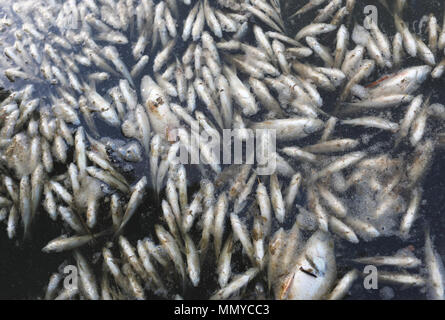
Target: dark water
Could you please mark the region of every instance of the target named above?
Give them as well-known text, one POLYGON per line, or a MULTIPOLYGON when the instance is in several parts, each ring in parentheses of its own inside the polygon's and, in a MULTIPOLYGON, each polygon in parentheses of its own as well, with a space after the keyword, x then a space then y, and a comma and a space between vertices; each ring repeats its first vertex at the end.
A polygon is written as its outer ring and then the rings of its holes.
MULTIPOLYGON (((50 220, 42 211, 34 227, 32 241, 22 242, 20 232, 17 240, 9 240, 4 229, 0 233, 0 299, 34 299, 41 296, 50 276, 64 260, 72 264, 72 258, 70 253, 52 254, 41 253, 41 249, 50 240, 60 235, 60 225, 50 220)), ((445 216, 443 211, 445 204, 445 151, 438 150, 424 183, 424 191, 420 217, 414 225, 411 238, 407 241, 402 241, 396 237, 381 238, 370 243, 350 244, 345 241, 336 241, 337 246, 336 250, 339 276, 350 270, 353 265, 348 258, 377 255, 392 255, 399 249, 412 246, 417 257, 423 258, 423 248, 424 244, 423 229, 426 223, 430 224, 435 245, 441 256, 445 258, 445 216)), ((159 204, 153 191, 149 191, 143 206, 130 222, 126 230, 126 236, 130 241, 140 239, 151 233, 154 225, 159 219, 159 204)), ((411 31, 422 16, 433 12, 441 23, 443 17, 443 5, 438 1, 408 1, 404 19, 410 22, 411 31)), ((216 289, 214 274, 208 271, 215 267, 208 262, 214 259, 210 256, 204 263, 200 289, 188 288, 184 294, 184 298, 205 298, 216 289)), ((390 35, 395 34, 391 16, 377 1, 357 1, 356 11, 352 17, 361 24, 364 16, 361 8, 369 4, 376 5, 379 10, 379 23, 382 29, 387 30, 390 35)), ((347 299, 381 299, 380 290, 365 290, 360 279, 352 289, 347 299)), ((422 87, 426 94, 432 91, 433 102, 445 103, 444 80, 431 81, 422 87)), ((426 295, 419 289, 388 285, 394 289, 395 299, 425 299, 426 295)), ((297 21, 287 21, 286 27, 289 35, 294 35, 297 30, 309 23, 314 16, 309 14, 297 21)), ((97 124, 100 134, 117 139, 124 139, 120 131, 109 127, 98 119, 97 124)), ((304 1, 290 1, 282 0, 282 8, 284 19, 295 11, 304 1)), ((132 181, 136 181, 149 170, 147 160, 134 167, 132 181)), ((194 173, 193 168, 188 168, 190 183, 189 195, 197 189, 200 178, 199 172, 194 173)), ((232 260, 234 265, 234 272, 244 270, 245 261, 239 256, 234 256, 232 260)), ((384 143, 389 139, 388 135, 376 133, 372 142, 382 141, 384 149, 389 147, 384 143)), ((326 105, 334 105, 336 101, 332 94, 322 93, 326 105)), ((135 64, 129 50, 122 53, 128 66, 135 64)), ((188 44, 177 44, 175 55, 180 56, 188 44)), ((97 246, 86 249, 90 255, 98 251, 103 243, 99 243, 97 246)), ((98 92, 104 94, 110 86, 104 83, 102 87, 98 87, 98 92)), ((352 129, 343 133, 344 136, 353 136, 358 133, 352 129)), ((408 60, 406 66, 420 63, 416 60, 412 61, 408 60)), ((142 74, 152 74, 149 65, 142 74)), ((438 124, 432 123, 433 130, 441 130, 438 124)), ((288 221, 291 226, 294 220, 292 216, 288 221)), ((300 204, 304 206, 304 199, 299 199, 300 204)), ((378 79, 380 74, 376 74, 372 76, 378 79)), ((187 10, 179 10, 184 15, 187 10)), ((331 44, 327 35, 326 42, 331 44)), ((141 86, 137 81, 135 87, 141 86)))
MULTIPOLYGON (((340 275, 350 270, 354 264, 347 260, 351 258, 380 255, 394 255, 396 251, 409 246, 417 258, 423 259, 424 235, 425 224, 430 226, 436 248, 443 258, 445 254, 445 236, 444 232, 445 225, 444 204, 445 196, 445 150, 436 150, 433 163, 423 183, 424 193, 419 217, 410 233, 410 237, 406 242, 395 236, 379 238, 371 242, 354 245, 344 241, 337 242, 336 252, 337 256, 338 270, 340 275)), ((426 20, 421 18, 431 13, 435 15, 440 26, 444 18, 444 1, 420 1, 412 0, 407 2, 403 17, 405 22, 409 23, 410 29, 425 39, 426 20)), ((378 290, 365 290, 362 281, 357 280, 346 299, 382 299, 381 288, 390 287, 394 290, 394 299, 426 299, 426 292, 417 288, 406 288, 399 286, 380 284, 378 290)), ((349 22, 352 26, 356 22, 361 25, 365 16, 363 8, 369 5, 375 5, 378 10, 378 21, 380 29, 386 31, 392 42, 392 36, 396 33, 391 14, 377 1, 357 1, 354 13, 349 22)), ((282 9, 283 17, 286 21, 287 32, 293 36, 301 27, 310 23, 317 13, 306 15, 297 19, 285 19, 292 14, 301 6, 301 1, 282 1, 282 9)), ((444 80, 442 78, 433 81, 429 80, 420 87, 419 92, 425 95, 432 94, 432 102, 445 103, 444 80)), ((384 133, 375 135, 371 143, 384 143, 392 138, 384 133)), ((323 97, 325 105, 336 105, 336 95, 327 94, 323 97)), ((407 67, 422 64, 419 60, 406 57, 402 67, 407 67)), ((379 79, 381 75, 395 70, 374 71, 369 82, 379 79)), ((334 43, 335 35, 328 35, 320 37, 320 43, 334 43)), ((356 137, 358 133, 352 129, 344 129, 344 133, 338 136, 356 137)), ((430 119, 429 126, 433 127, 430 133, 443 130, 440 124, 433 123, 430 119)), ((408 147, 401 146, 401 150, 395 152, 411 152, 408 147)), ((386 268, 387 271, 397 271, 396 269, 386 268)), ((320 64, 321 60, 316 60, 312 62, 320 64)), ((355 265, 360 271, 363 266, 355 265)), ((425 272, 421 266, 420 272, 425 272)), ((392 143, 387 146, 391 148, 392 143)))

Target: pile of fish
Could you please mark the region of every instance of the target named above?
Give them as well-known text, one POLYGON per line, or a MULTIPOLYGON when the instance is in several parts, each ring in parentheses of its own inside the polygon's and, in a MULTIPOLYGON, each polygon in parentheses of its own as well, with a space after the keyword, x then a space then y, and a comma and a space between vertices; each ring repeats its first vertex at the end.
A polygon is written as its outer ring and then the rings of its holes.
POLYGON ((6 93, 0 105, 0 216, 9 238, 23 243, 46 234, 33 234, 33 225, 46 214, 60 227, 60 237, 50 240, 42 250, 47 254, 72 253, 52 275, 41 299, 105 299, 186 298, 190 288, 200 288, 209 299, 340 299, 347 296, 353 284, 362 281, 361 263, 379 267, 378 280, 390 284, 426 289, 428 298, 444 299, 444 273, 441 257, 434 245, 434 238, 426 224, 424 256, 418 257, 405 248, 389 256, 356 257, 346 272, 337 270, 336 248, 346 242, 362 247, 381 237, 396 236, 408 242, 422 202, 422 183, 438 147, 445 143, 441 126, 445 118, 445 107, 433 100, 426 83, 442 77, 445 70, 445 29, 431 13, 425 35, 414 34, 404 20, 405 1, 380 1, 380 7, 393 17, 396 34, 389 34, 369 17, 360 23, 352 16, 365 5, 356 0, 304 0, 290 19, 314 15, 311 23, 292 35, 287 32, 278 0, 28 0, 12 1, 0 0, 0 85, 6 93), (272 175, 259 175, 259 164, 220 164, 214 151, 206 141, 190 143, 197 130, 222 139, 222 129, 236 129, 237 139, 248 140, 248 129, 266 129, 276 133, 276 147, 266 160, 277 164, 272 175), (77 266, 80 284, 74 288, 64 286, 63 267, 69 264, 77 266), (184 148, 190 157, 200 153, 200 163, 191 165, 178 162, 178 155, 184 148), (136 220, 148 226, 143 234, 133 234, 131 226, 136 220))

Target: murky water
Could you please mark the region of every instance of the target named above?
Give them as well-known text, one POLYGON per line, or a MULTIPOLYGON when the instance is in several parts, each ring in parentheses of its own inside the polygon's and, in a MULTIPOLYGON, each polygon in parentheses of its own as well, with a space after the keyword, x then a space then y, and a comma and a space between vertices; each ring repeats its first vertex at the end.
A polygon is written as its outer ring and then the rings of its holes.
MULTIPOLYGON (((60 235, 60 226, 51 220, 44 214, 40 214, 34 227, 32 241, 23 243, 19 240, 9 240, 3 229, 0 233, 0 299, 31 299, 41 296, 51 274, 55 271, 62 261, 72 259, 71 253, 49 254, 42 253, 41 249, 50 240, 60 235)), ((339 278, 354 265, 349 259, 357 257, 380 255, 392 255, 398 250, 409 246, 417 257, 423 257, 424 238, 423 233, 425 224, 430 223, 435 245, 441 256, 445 258, 445 214, 442 212, 445 206, 445 151, 439 150, 435 155, 433 164, 425 180, 421 216, 415 224, 409 241, 402 241, 396 236, 384 237, 372 242, 356 245, 349 244, 345 241, 337 242, 336 250, 339 278)), ((130 241, 140 239, 152 232, 153 226, 159 220, 160 204, 152 189, 147 195, 143 205, 129 223, 126 229, 126 235, 130 241)), ((423 15, 427 15, 432 12, 436 14, 438 21, 442 21, 444 8, 440 1, 413 1, 408 1, 405 20, 417 28, 423 15)), ((214 273, 204 263, 201 282, 199 289, 188 288, 183 294, 184 298, 203 298, 209 296, 216 288, 214 273)), ((362 9, 367 4, 378 6, 379 14, 379 22, 381 29, 392 35, 394 31, 391 15, 376 1, 357 1, 356 11, 353 17, 358 22, 364 21, 362 9)), ((295 12, 301 1, 290 1, 282 0, 282 13, 286 22, 287 32, 290 36, 313 19, 313 14, 306 15, 297 21, 288 20, 287 16, 295 12)), ((379 145, 378 152, 405 152, 403 144, 399 150, 391 150, 392 145, 388 143, 389 134, 382 133, 378 130, 370 130, 369 146, 379 145)), ((444 78, 421 85, 425 95, 432 93, 432 101, 445 103, 444 78)), ((382 290, 365 290, 360 279, 355 284, 347 298, 352 299, 382 299, 382 290)), ((382 284, 380 289, 390 286, 394 291, 394 299, 423 299, 427 296, 422 290, 382 284)), ((96 119, 96 124, 100 135, 118 139, 126 140, 119 129, 110 127, 103 121, 96 119)), ((149 174, 148 160, 135 164, 129 175, 131 183, 138 181, 142 175, 149 174)), ((200 174, 196 169, 189 167, 189 195, 199 188, 200 174)), ((130 46, 122 46, 121 56, 126 64, 132 66, 136 62, 131 55, 130 46)), ((110 87, 116 86, 116 79, 112 78, 97 87, 97 92, 104 95, 110 87)), ((233 256, 234 272, 244 270, 245 258, 233 256)), ((50 85, 43 84, 36 89, 44 98, 55 88, 50 85)), ((323 97, 325 105, 334 107, 336 95, 324 92, 323 97)), ((188 44, 178 41, 174 54, 180 57, 188 44)), ((352 129, 344 130, 342 137, 356 137, 359 131, 352 129)), ((289 228, 295 222, 295 216, 289 213, 285 227, 289 228)), ((94 254, 105 240, 100 240, 99 245, 88 249, 88 254, 94 254)), ((24 84, 21 80, 5 88, 11 90, 24 84)), ((402 66, 407 67, 420 63, 407 59, 402 66)), ((144 70, 142 74, 153 74, 149 64, 144 70)), ((298 204, 305 205, 305 198, 297 198, 298 204)), ((186 14, 187 10, 180 10, 180 20, 186 14)), ((377 79, 382 75, 376 73, 370 78, 377 79)), ((140 87, 140 79, 135 82, 136 89, 140 87)), ((311 137, 300 143, 311 143, 311 137)), ((433 130, 440 130, 437 126, 433 126, 433 130)), ((332 35, 326 38, 328 44, 332 35)), ((100 270, 100 264, 95 266, 100 270)))
MULTIPOLYGON (((443 231, 445 227, 444 203, 445 193, 445 171, 444 166, 445 162, 445 150, 436 150, 434 161, 424 182, 424 188, 423 199, 420 212, 420 217, 415 224, 408 241, 401 241, 397 236, 384 237, 374 241, 358 246, 343 242, 336 249, 339 272, 347 272, 353 264, 347 260, 360 256, 392 255, 398 250, 412 246, 415 256, 424 257, 424 228, 426 224, 430 225, 435 236, 435 246, 443 258, 445 253, 445 235, 443 231)), ((442 1, 421 1, 411 0, 406 7, 404 18, 410 25, 410 30, 414 30, 419 34, 425 34, 426 24, 426 18, 430 13, 434 13, 440 23, 443 19, 444 5, 442 1)), ((357 281, 353 287, 347 299, 383 299, 381 289, 389 287, 394 290, 394 299, 426 299, 425 291, 414 288, 407 288, 385 284, 380 284, 379 290, 365 290, 362 281, 357 281)), ((390 35, 396 34, 392 16, 378 1, 357 1, 352 21, 361 24, 366 16, 362 9, 368 5, 376 6, 378 10, 378 21, 380 28, 390 35)), ((282 8, 283 16, 287 22, 287 32, 293 35, 303 26, 307 25, 314 18, 315 14, 305 16, 298 20, 285 18, 296 11, 300 4, 292 1, 282 1, 282 8)), ((445 83, 444 79, 440 78, 433 81, 430 80, 422 86, 419 92, 425 95, 432 94, 432 101, 443 103, 445 99, 444 87, 445 83)), ((370 144, 381 143, 383 148, 392 148, 389 144, 385 147, 385 141, 389 141, 389 135, 377 132, 370 144)), ((414 59, 405 57, 403 66, 407 67, 420 64, 414 59)), ((342 136, 354 137, 358 134, 353 128, 345 131, 342 136)), ((330 100, 325 98, 325 104, 335 106, 335 94, 330 100)), ((370 79, 379 79, 382 75, 381 71, 373 74, 370 79)), ((396 149, 394 153, 403 152, 403 146, 401 151, 396 149)), ((364 266, 357 265, 358 269, 364 266)), ((389 272, 392 268, 386 268, 389 272)))

